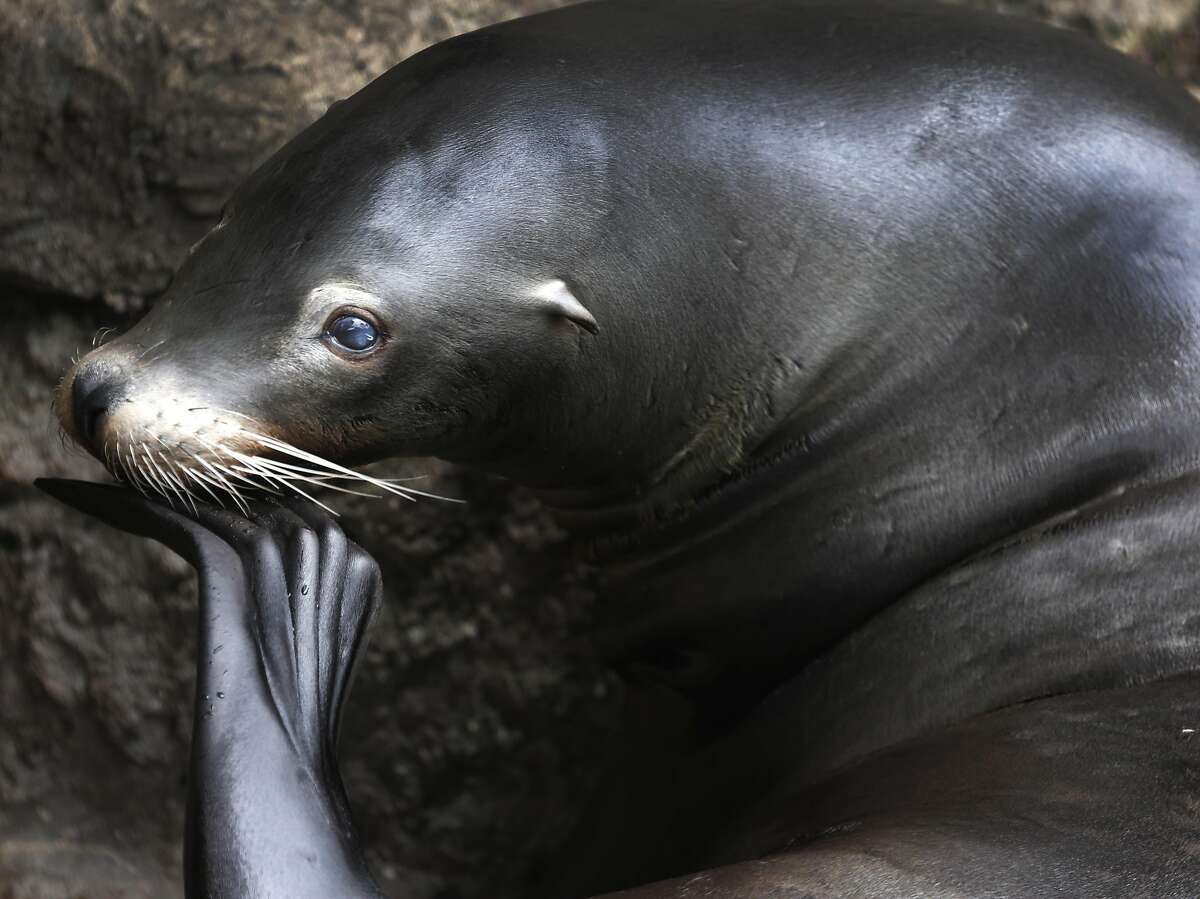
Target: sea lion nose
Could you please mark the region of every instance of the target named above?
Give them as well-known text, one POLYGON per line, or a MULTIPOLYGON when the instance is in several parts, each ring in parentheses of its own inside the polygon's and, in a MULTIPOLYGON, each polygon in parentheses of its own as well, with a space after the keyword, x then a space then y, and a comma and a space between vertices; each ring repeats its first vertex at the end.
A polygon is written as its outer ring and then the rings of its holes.
POLYGON ((73 422, 79 439, 93 447, 100 421, 113 407, 124 399, 125 387, 118 371, 103 362, 84 363, 76 372, 72 385, 72 408, 73 422))

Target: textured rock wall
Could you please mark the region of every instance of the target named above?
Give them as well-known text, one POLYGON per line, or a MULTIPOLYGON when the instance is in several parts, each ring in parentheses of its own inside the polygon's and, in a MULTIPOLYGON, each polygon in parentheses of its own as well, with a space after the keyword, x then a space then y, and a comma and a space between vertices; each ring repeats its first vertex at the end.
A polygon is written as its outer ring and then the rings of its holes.
MULTIPOLYGON (((125 325, 161 292, 184 249, 211 225, 227 193, 255 164, 327 107, 418 48, 450 34, 546 6, 555 0, 239 0, 0 0, 0 571, 0 898, 178 896, 179 840, 191 696, 194 589, 188 568, 164 551, 85 521, 42 498, 28 484, 40 474, 100 477, 98 465, 61 445, 49 413, 50 391, 71 354, 86 346, 98 327, 125 325)), ((521 490, 413 461, 390 470, 431 473, 434 488, 470 499, 468 508, 361 501, 342 503, 347 529, 382 560, 388 595, 350 705, 343 742, 344 765, 376 871, 390 892, 407 897, 515 897, 571 821, 614 723, 620 696, 617 682, 572 642, 586 627, 590 594, 548 518, 521 490)), ((1001 0, 985 4, 1086 29, 1186 81, 1195 79, 1200 63, 1197 0, 1001 0)))

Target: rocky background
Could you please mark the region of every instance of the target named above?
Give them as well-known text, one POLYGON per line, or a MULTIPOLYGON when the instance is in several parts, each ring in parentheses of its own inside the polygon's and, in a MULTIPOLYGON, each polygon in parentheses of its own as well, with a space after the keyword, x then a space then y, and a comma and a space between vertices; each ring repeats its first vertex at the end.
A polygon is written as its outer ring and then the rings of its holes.
MULTIPOLYGON (((193 669, 194 588, 189 568, 165 552, 58 508, 29 485, 40 474, 101 478, 97 464, 61 444, 49 412, 51 391, 65 364, 103 326, 122 327, 153 303, 188 246, 210 227, 231 187, 280 144, 341 98, 424 45, 465 30, 555 4, 551 0, 0 0, 0 636, 0 899, 176 897, 193 669)), ((581 648, 592 598, 559 533, 536 503, 521 491, 429 462, 409 462, 388 471, 429 473, 431 489, 469 499, 468 507, 361 500, 340 503, 348 531, 382 560, 388 594, 350 704, 342 742, 344 770, 378 878, 391 895, 414 899, 518 898, 575 816, 597 763, 615 735, 620 684, 581 648)), ((1084 30, 1191 84, 1200 78, 1200 0, 979 0, 979 4, 1084 30)))

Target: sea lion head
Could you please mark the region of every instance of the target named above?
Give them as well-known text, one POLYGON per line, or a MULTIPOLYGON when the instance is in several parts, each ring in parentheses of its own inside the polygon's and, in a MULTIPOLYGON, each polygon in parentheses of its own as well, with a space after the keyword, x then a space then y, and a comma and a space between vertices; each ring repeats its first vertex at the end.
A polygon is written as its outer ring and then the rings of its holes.
POLYGON ((402 67, 333 109, 260 168, 233 194, 216 226, 192 249, 166 292, 135 327, 86 354, 65 374, 55 399, 62 428, 120 477, 149 492, 222 496, 250 482, 264 486, 292 475, 316 480, 348 476, 344 467, 398 454, 463 459, 503 456, 556 415, 549 406, 600 327, 567 273, 579 245, 561 235, 585 231, 594 208, 600 159, 586 128, 560 126, 558 135, 462 97, 452 108, 428 88, 413 97, 402 67), (574 191, 565 198, 559 186, 568 168, 574 191))

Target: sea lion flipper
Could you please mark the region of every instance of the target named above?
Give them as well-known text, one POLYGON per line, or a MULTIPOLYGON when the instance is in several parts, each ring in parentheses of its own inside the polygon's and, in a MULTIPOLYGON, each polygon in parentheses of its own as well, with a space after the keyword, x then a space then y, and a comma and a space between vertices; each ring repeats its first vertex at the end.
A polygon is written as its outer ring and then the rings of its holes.
POLYGON ((58 478, 39 478, 34 481, 35 487, 57 500, 116 529, 155 540, 175 552, 197 569, 202 566, 205 546, 215 539, 210 530, 199 522, 170 508, 162 501, 149 498, 123 485, 58 478))
POLYGON ((354 662, 380 598, 379 568, 365 551, 348 541, 330 517, 306 519, 284 508, 257 506, 253 519, 213 507, 197 507, 194 519, 122 486, 60 479, 40 479, 36 486, 55 499, 129 533, 149 537, 182 555, 199 574, 197 674, 185 860, 186 894, 219 897, 254 895, 378 897, 358 846, 336 760, 337 725, 354 662), (229 840, 229 833, 255 833, 253 840, 229 840), (303 864, 279 864, 289 857, 302 858, 303 864))

